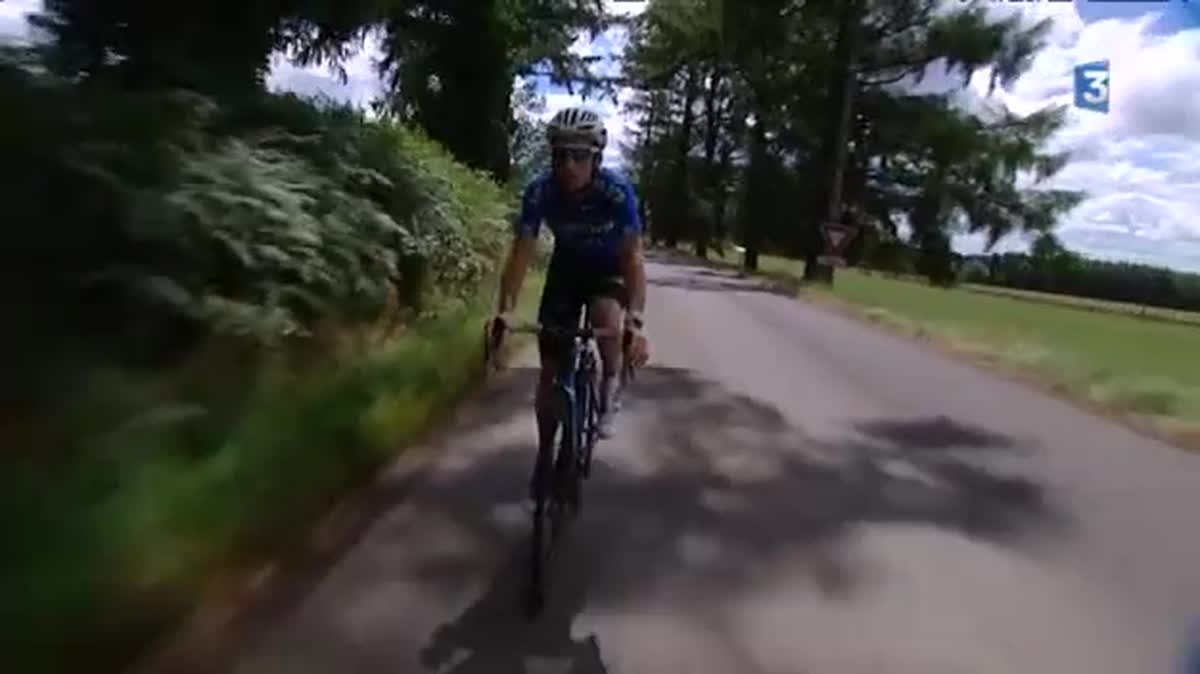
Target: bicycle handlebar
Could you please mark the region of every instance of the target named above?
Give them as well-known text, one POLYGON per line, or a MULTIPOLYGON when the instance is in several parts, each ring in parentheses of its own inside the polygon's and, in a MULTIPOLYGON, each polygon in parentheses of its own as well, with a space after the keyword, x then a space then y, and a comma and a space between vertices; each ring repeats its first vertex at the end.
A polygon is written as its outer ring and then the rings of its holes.
MULTIPOLYGON (((493 363, 502 343, 504 332, 535 334, 546 334, 556 338, 578 338, 586 340, 594 338, 610 338, 623 337, 622 349, 629 349, 629 338, 634 333, 625 327, 607 328, 595 328, 590 326, 582 328, 540 324, 535 322, 524 322, 502 323, 504 330, 496 331, 497 318, 492 318, 484 325, 484 347, 483 354, 485 365, 493 363)), ((630 362, 626 361, 623 368, 627 379, 633 380, 635 368, 630 362)))
POLYGON ((622 336, 623 328, 585 328, 544 325, 538 323, 518 322, 510 324, 504 324, 504 329, 500 331, 495 331, 495 318, 487 322, 484 329, 484 364, 493 362, 493 358, 499 349, 504 332, 541 334, 546 333, 554 337, 565 338, 580 338, 584 339, 614 337, 622 336))
POLYGON ((593 338, 618 337, 622 335, 624 328, 598 328, 588 327, 584 328, 549 325, 522 322, 513 324, 506 324, 504 330, 508 332, 537 334, 538 333, 548 333, 557 337, 576 337, 586 339, 593 338))

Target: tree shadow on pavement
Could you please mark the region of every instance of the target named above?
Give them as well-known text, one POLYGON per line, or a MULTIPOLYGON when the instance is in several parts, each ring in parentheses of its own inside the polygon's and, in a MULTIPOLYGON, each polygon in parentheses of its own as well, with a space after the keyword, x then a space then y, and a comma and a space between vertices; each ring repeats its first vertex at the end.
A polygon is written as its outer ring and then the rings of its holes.
POLYGON ((731 273, 723 274, 713 272, 705 273, 706 270, 700 270, 687 275, 678 275, 670 277, 657 277, 647 280, 648 285, 659 287, 672 288, 706 292, 728 292, 732 291, 753 292, 761 292, 784 295, 795 294, 788 288, 766 283, 760 280, 748 279, 742 276, 731 273))
MULTIPOLYGON (((527 546, 517 547, 493 576, 484 594, 453 622, 440 625, 420 653, 421 664, 429 670, 454 674, 524 674, 531 660, 553 661, 553 670, 567 674, 607 674, 594 634, 577 640, 572 638, 572 623, 586 601, 585 575, 568 575, 555 585, 554 591, 535 623, 529 623, 521 610, 524 598, 521 580, 527 575, 527 546), (451 668, 444 668, 453 661, 451 668)), ((571 565, 579 561, 569 548, 564 548, 558 562, 571 565)))
MULTIPOLYGON (((1019 472, 1002 473, 990 459, 1021 452, 1021 443, 1006 435, 965 425, 945 417, 865 419, 834 438, 814 438, 792 424, 780 409, 686 370, 648 367, 633 384, 618 436, 599 445, 592 477, 585 485, 583 514, 564 543, 546 615, 531 625, 520 620, 521 592, 525 578, 527 511, 522 510, 504 526, 495 513, 521 501, 532 457, 529 445, 520 443, 479 456, 420 489, 414 508, 448 518, 475 543, 461 553, 428 555, 414 567, 422 586, 451 594, 468 577, 490 577, 489 589, 461 615, 438 628, 427 640, 425 666, 444 665, 455 650, 469 653, 453 672, 521 672, 526 656, 568 652, 577 672, 604 672, 595 642, 572 642, 570 628, 584 607, 616 610, 649 601, 670 588, 672 610, 702 613, 718 610, 733 595, 756 588, 767 570, 782 567, 809 580, 816 597, 839 599, 857 592, 871 568, 854 544, 866 525, 920 524, 1022 550, 1063 532, 1068 520, 1037 481, 1019 472), (499 570, 490 564, 499 556, 507 561, 499 570)), ((419 543, 418 530, 395 533, 419 543)))
POLYGON ((657 274, 648 279, 648 284, 666 287, 674 287, 704 291, 745 290, 771 293, 794 297, 807 286, 801 274, 784 269, 760 269, 749 273, 740 265, 728 262, 698 258, 682 252, 662 252, 646 256, 647 260, 673 271, 674 278, 664 279, 657 274))
POLYGON ((857 429, 867 435, 885 440, 907 451, 936 451, 954 449, 984 448, 1012 450, 1018 447, 1011 437, 983 429, 962 425, 944 416, 910 419, 879 419, 863 421, 855 425, 857 429))
MULTIPOLYGON (((587 601, 591 575, 585 571, 601 559, 588 543, 603 540, 585 518, 575 521, 560 545, 552 572, 552 589, 543 609, 533 621, 524 613, 529 554, 529 510, 518 504, 525 491, 533 459, 531 427, 529 442, 516 442, 492 451, 484 462, 470 467, 437 485, 439 495, 430 497, 440 508, 448 504, 439 498, 454 490, 452 522, 467 529, 474 554, 433 555, 415 570, 421 586, 449 590, 469 579, 488 573, 488 582, 482 592, 459 616, 438 626, 420 651, 420 663, 426 670, 447 674, 520 674, 537 669, 530 663, 549 662, 548 671, 576 674, 607 674, 595 635, 576 638, 571 629, 587 601), (498 557, 503 563, 491 566, 498 557)), ((407 539, 407 532, 396 532, 407 539)))
POLYGON ((534 396, 538 372, 537 367, 506 365, 502 371, 490 374, 491 381, 483 390, 466 402, 456 413, 456 423, 450 423, 445 426, 446 431, 456 435, 464 431, 474 431, 488 428, 511 419, 515 416, 524 414, 533 428, 534 396))

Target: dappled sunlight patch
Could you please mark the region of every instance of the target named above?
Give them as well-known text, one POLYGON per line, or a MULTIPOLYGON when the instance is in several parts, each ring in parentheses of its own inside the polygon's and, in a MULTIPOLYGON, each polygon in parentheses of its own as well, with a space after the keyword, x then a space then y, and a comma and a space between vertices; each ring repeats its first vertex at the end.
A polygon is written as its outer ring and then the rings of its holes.
MULTIPOLYGON (((409 630, 401 629, 405 624, 415 620, 417 616, 435 610, 440 604, 438 596, 418 582, 400 572, 388 577, 374 577, 371 582, 343 588, 337 596, 324 595, 318 604, 321 612, 314 611, 311 619, 324 633, 314 635, 314 644, 328 643, 330 633, 335 634, 351 648, 361 653, 364 648, 396 648, 411 652, 419 647, 418 643, 397 643, 409 630)), ((477 589, 468 582, 461 588, 465 593, 477 589)), ((328 662, 330 666, 345 666, 345 659, 340 657, 341 663, 328 662)))
POLYGON ((418 396, 411 391, 401 391, 383 396, 371 403, 361 416, 360 429, 365 442, 375 451, 384 452, 392 448, 400 437, 413 428, 417 427, 423 419, 427 418, 432 406, 432 401, 418 396))
POLYGON ((933 475, 910 464, 904 466, 899 462, 893 462, 888 468, 881 467, 881 471, 887 474, 888 478, 881 487, 881 497, 901 510, 924 511, 951 510, 957 505, 956 494, 949 484, 933 475))
POLYGON ((1189 397, 1189 392, 1177 383, 1165 379, 1148 377, 1137 379, 1123 379, 1107 378, 1093 384, 1086 390, 1091 398, 1103 403, 1116 405, 1138 413, 1161 416, 1171 415, 1179 411, 1183 401, 1189 397))
POLYGON ((724 554, 724 544, 720 539, 710 534, 701 534, 685 532, 675 538, 674 545, 675 554, 681 563, 688 566, 697 567, 711 566, 720 562, 724 554))
POLYGON ((752 506, 750 495, 743 490, 710 488, 705 488, 700 495, 700 503, 709 510, 720 513, 725 513, 749 510, 752 506))
POLYGON ((944 489, 949 486, 945 481, 929 470, 925 469, 911 461, 898 458, 881 458, 876 465, 881 473, 896 482, 911 482, 924 488, 935 489, 944 489))
POLYGON ((670 463, 665 460, 664 454, 653 447, 648 446, 637 452, 605 452, 601 447, 593 456, 594 471, 598 465, 606 470, 618 470, 636 479, 649 479, 668 471, 670 463))
POLYGON ((509 530, 522 530, 527 526, 531 516, 531 510, 529 502, 522 498, 516 500, 495 504, 488 512, 488 519, 499 528, 509 530))
POLYGON ((927 329, 919 323, 881 307, 871 307, 864 310, 863 315, 870 321, 888 328, 913 337, 921 337, 925 336, 927 329))
POLYGON ((730 451, 718 454, 711 459, 710 466, 714 471, 735 484, 750 484, 767 481, 778 475, 781 465, 778 455, 766 449, 760 441, 758 451, 749 451, 744 445, 741 451, 730 451))
POLYGON ((609 669, 596 671, 624 672, 630 671, 681 672, 713 671, 734 672, 756 672, 753 660, 741 648, 733 647, 726 631, 702 612, 680 615, 668 601, 661 608, 652 597, 636 607, 589 607, 577 620, 581 630, 595 634, 603 648, 604 664, 609 669), (670 644, 671 648, 663 648, 662 644, 670 644))
POLYGON ((1010 362, 1027 366, 1033 366, 1048 365, 1052 363, 1061 365, 1064 356, 1058 354, 1046 347, 1032 342, 1022 341, 1014 341, 998 347, 993 347, 1002 358, 1010 362))
MULTIPOLYGON (((890 523, 860 525, 855 537, 842 539, 842 557, 858 574, 855 594, 823 596, 799 574, 796 559, 782 559, 759 576, 757 583, 725 603, 725 623, 747 651, 759 654, 759 668, 813 671, 970 672, 1002 673, 1020 669, 1036 669, 1063 639, 1080 644, 1092 643, 1098 629, 1110 630, 1116 626, 1104 618, 1112 612, 1086 588, 1049 573, 1040 563, 1004 546, 919 523, 890 523), (991 637, 1000 629, 1018 634, 1023 647, 1017 651, 991 637)), ((1094 649, 1068 649, 1057 671, 1099 671, 1094 649)), ((1120 632, 1103 631, 1111 637, 1120 632)))

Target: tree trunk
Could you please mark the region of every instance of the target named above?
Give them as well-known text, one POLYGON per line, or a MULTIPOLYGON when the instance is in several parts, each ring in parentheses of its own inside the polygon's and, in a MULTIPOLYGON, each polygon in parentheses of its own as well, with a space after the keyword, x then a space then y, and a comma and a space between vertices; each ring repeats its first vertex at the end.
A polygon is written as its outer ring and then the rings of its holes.
POLYGON ((820 281, 831 284, 833 280, 833 268, 818 264, 817 258, 823 248, 822 223, 840 220, 843 180, 852 119, 853 99, 857 87, 856 64, 859 48, 858 42, 861 32, 861 9, 858 0, 845 3, 840 21, 835 52, 835 77, 831 91, 830 120, 822 153, 824 161, 819 165, 826 182, 825 197, 822 212, 817 213, 809 234, 809 244, 805 260, 804 278, 808 281, 820 281))
POLYGON ((698 69, 689 65, 687 71, 684 91, 683 114, 678 138, 677 155, 678 164, 674 182, 673 199, 674 224, 672 230, 676 246, 680 236, 686 234, 691 228, 692 205, 690 201, 690 163, 689 159, 695 115, 693 110, 698 88, 698 69))
POLYGON ((716 153, 717 135, 719 128, 719 112, 717 108, 717 96, 722 76, 719 64, 714 61, 709 72, 709 82, 706 88, 704 105, 705 117, 704 161, 705 171, 705 196, 708 207, 697 224, 696 255, 706 259, 712 233, 713 224, 712 220, 715 195, 718 187, 717 180, 716 153))
MULTIPOLYGON (((761 192, 765 186, 767 157, 766 120, 756 113, 756 122, 752 131, 750 166, 748 172, 747 208, 745 210, 745 242, 744 269, 755 272, 758 268, 758 259, 763 236, 763 205, 767 202, 761 192)), ((765 104, 758 109, 765 109, 765 104)))
MULTIPOLYGON (((738 146, 736 142, 726 142, 721 144, 716 179, 717 192, 714 196, 714 226, 717 245, 719 254, 724 255, 724 243, 729 234, 726 217, 729 195, 726 183, 732 172, 732 154, 738 146)), ((730 119, 732 104, 732 95, 729 104, 720 111, 721 122, 725 122, 730 119)))
POLYGON ((723 179, 719 178, 718 183, 719 192, 714 196, 713 211, 713 222, 715 238, 714 242, 718 255, 724 258, 724 244, 728 234, 725 220, 728 198, 723 183, 723 179))
POLYGON ((650 98, 647 110, 647 119, 643 136, 640 141, 639 156, 640 167, 639 172, 643 187, 639 200, 640 214, 644 231, 649 232, 649 237, 653 245, 658 245, 662 241, 661 228, 657 222, 652 226, 647 216, 650 201, 655 192, 655 188, 658 176, 656 159, 653 150, 653 145, 658 123, 659 111, 659 106, 654 98, 650 98))
POLYGON ((512 67, 508 55, 496 0, 478 0, 463 4, 456 12, 456 20, 451 30, 455 36, 446 41, 470 44, 472 48, 446 51, 441 61, 445 71, 437 73, 441 92, 430 97, 428 107, 422 104, 419 114, 420 125, 435 140, 443 144, 454 157, 470 167, 488 172, 499 181, 505 181, 510 173, 509 141, 508 130, 511 121, 512 67))

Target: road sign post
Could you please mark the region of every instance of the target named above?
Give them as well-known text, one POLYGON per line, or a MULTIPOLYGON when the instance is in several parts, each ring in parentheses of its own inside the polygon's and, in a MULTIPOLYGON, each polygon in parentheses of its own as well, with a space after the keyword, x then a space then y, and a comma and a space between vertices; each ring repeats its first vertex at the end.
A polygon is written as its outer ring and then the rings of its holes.
POLYGON ((817 262, 823 265, 831 267, 842 267, 846 266, 844 253, 857 233, 859 228, 855 226, 837 222, 826 222, 821 225, 822 234, 825 241, 825 250, 817 257, 817 262))

